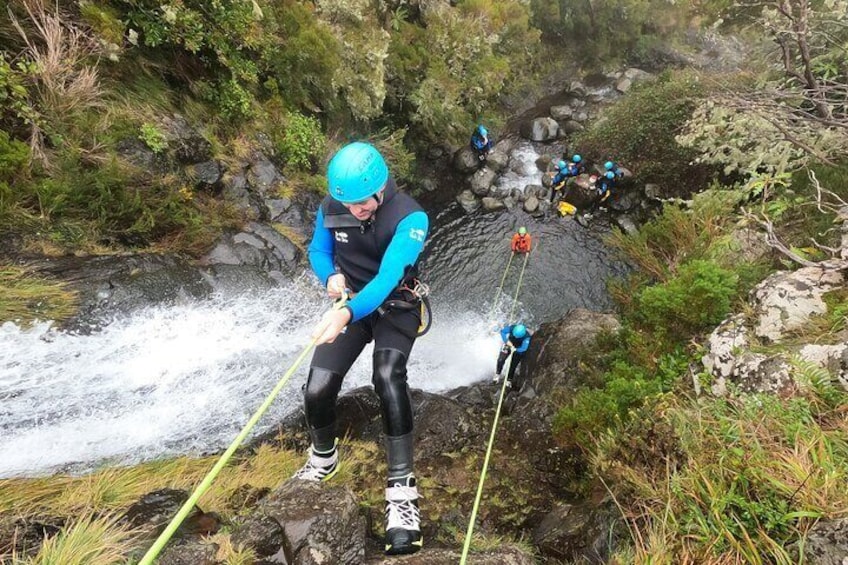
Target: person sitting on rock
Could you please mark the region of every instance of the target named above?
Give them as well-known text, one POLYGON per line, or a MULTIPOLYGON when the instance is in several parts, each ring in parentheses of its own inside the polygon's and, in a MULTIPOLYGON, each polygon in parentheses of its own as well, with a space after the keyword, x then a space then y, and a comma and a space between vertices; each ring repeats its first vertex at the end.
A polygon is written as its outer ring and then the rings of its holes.
POLYGON ((493 142, 489 135, 488 130, 482 124, 477 126, 472 134, 470 144, 473 149, 477 152, 478 159, 481 161, 485 161, 489 152, 493 149, 493 142))
POLYGON ((557 172, 553 178, 551 186, 552 190, 550 201, 554 202, 557 192, 564 189, 565 183, 569 177, 575 177, 585 172, 585 168, 583 164, 581 155, 575 153, 569 162, 561 160, 557 163, 556 168, 557 172))
POLYGON ((607 172, 611 172, 615 175, 615 179, 619 179, 625 176, 623 169, 618 166, 615 162, 611 161, 607 161, 604 165, 604 170, 607 172))
POLYGON ((531 242, 531 236, 527 231, 526 227, 522 226, 518 230, 513 236, 511 242, 511 249, 513 253, 529 253, 532 247, 531 242))
POLYGON ((611 191, 614 187, 617 179, 615 172, 608 170, 597 180, 596 186, 599 198, 597 202, 601 203, 605 201, 609 198, 611 191))

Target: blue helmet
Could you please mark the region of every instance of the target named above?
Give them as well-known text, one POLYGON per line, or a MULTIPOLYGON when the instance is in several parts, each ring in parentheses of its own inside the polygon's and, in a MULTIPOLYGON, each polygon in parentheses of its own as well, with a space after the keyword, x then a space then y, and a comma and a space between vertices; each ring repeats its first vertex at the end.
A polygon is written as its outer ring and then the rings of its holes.
POLYGON ((574 154, 572 158, 572 162, 576 163, 580 163, 582 160, 582 159, 581 155, 577 154, 574 154))
POLYGON ((613 171, 609 170, 604 175, 606 179, 612 180, 615 178, 615 174, 613 171))
POLYGON ((383 188, 387 181, 389 175, 386 163, 379 151, 372 145, 362 142, 354 142, 343 147, 332 158, 328 166, 327 174, 329 195, 335 199, 343 203, 349 204, 363 201, 374 195, 383 188))
POLYGON ((519 339, 524 338, 527 334, 527 327, 521 324, 514 325, 511 333, 515 337, 519 339))
POLYGON ((611 171, 614 167, 615 166, 613 162, 609 161, 607 161, 606 163, 605 161, 604 167, 607 171, 611 171))
POLYGON ((557 163, 556 168, 561 171, 565 169, 566 167, 566 162, 563 160, 561 160, 557 163))
POLYGON ((484 136, 484 137, 488 135, 488 130, 482 125, 478 125, 477 127, 477 131, 479 135, 484 136))

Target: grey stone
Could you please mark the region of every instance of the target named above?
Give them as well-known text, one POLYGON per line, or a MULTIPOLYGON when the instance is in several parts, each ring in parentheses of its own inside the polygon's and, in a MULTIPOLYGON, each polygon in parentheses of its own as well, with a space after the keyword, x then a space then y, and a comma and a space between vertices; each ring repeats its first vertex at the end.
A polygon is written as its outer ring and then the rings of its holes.
POLYGON ((477 210, 480 206, 480 203, 471 190, 463 190, 456 198, 457 201, 466 213, 470 214, 477 210))
POLYGON ((213 189, 217 187, 223 176, 223 168, 219 162, 215 160, 211 160, 192 165, 192 174, 197 184, 197 187, 201 189, 213 189))
POLYGON ((568 105, 561 105, 557 106, 552 106, 550 109, 550 114, 553 119, 559 122, 571 118, 573 112, 573 108, 568 105))
POLYGON ((496 173, 487 167, 483 167, 472 175, 469 179, 470 188, 473 193, 478 196, 485 196, 489 194, 492 185, 496 177, 496 173))
POLYGON ((615 90, 623 94, 628 92, 632 85, 632 81, 627 78, 622 78, 616 83, 615 90))
POLYGON ((283 214, 290 209, 292 202, 290 198, 285 197, 281 198, 276 198, 266 199, 265 203, 268 209, 268 216, 270 221, 278 221, 283 214))
POLYGON ((509 158, 505 152, 496 149, 489 153, 485 162, 485 166, 497 172, 501 172, 506 169, 509 158))
POLYGON ((579 122, 574 120, 568 120, 563 124, 562 129, 566 134, 572 134, 581 131, 585 129, 583 125, 579 122))
POLYGON ((525 199, 523 208, 527 213, 532 213, 538 210, 539 206, 539 200, 535 196, 531 195, 525 199))
POLYGON ((505 208, 505 204, 499 199, 486 196, 488 197, 483 197, 481 201, 483 209, 488 212, 489 211, 495 211, 500 210, 505 208))
POLYGON ((461 173, 468 174, 475 172, 481 166, 481 162, 476 151, 471 147, 466 145, 457 150, 455 154, 454 153, 453 164, 454 168, 461 173))
POLYGON ((550 141, 556 139, 559 131, 559 125, 553 118, 547 117, 545 118, 537 118, 529 122, 522 123, 521 131, 521 135, 527 139, 538 142, 550 141))

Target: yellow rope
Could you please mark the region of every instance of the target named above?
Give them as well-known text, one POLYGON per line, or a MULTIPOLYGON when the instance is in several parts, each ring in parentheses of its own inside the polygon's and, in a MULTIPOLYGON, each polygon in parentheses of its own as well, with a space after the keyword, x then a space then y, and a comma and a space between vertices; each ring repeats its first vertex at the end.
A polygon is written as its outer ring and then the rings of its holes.
MULTIPOLYGON (((481 499, 483 487, 487 472, 495 437, 501 409, 504 397, 508 379, 504 378, 502 384, 497 407, 492 427, 476 494, 471 516, 467 530, 461 557, 460 565, 465 565, 472 538, 475 521, 481 499)), ((512 358, 510 358, 510 366, 512 362, 512 358)))
POLYGON ((499 296, 503 288, 504 283, 512 261, 515 255, 515 251, 512 251, 506 267, 503 273, 502 277, 489 313, 490 320, 494 315, 494 313, 498 303, 499 296))
POLYGON ((531 250, 525 254, 525 256, 520 274, 513 301, 511 309, 508 323, 512 325, 513 321, 514 312, 516 307, 519 294, 521 288, 526 266, 528 261, 531 250))
MULTIPOLYGON (((308 353, 316 344, 318 338, 314 338, 302 351, 292 365, 281 378, 262 404, 256 411, 241 431, 196 488, 161 534, 142 558, 138 565, 151 565, 203 494, 208 490, 214 480, 249 433, 270 406, 276 397, 302 362, 308 353)), ((346 302, 347 297, 345 295, 333 305, 335 309, 341 308, 346 302)))

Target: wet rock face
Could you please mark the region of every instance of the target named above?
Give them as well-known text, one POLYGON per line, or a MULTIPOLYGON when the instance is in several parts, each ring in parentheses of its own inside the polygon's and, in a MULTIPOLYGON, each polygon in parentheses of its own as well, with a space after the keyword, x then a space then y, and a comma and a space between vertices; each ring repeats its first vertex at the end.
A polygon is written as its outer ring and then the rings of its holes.
POLYGON ((65 519, 44 517, 36 520, 30 519, 19 519, 6 523, 0 523, 0 562, 6 563, 2 560, 14 554, 20 557, 35 556, 41 548, 43 541, 60 533, 65 524, 65 519))
POLYGON ((801 559, 802 550, 797 543, 789 547, 790 554, 795 556, 798 562, 803 562, 815 565, 845 565, 848 561, 848 518, 839 520, 823 520, 817 523, 808 533, 803 548, 803 559, 801 559))
POLYGON ((349 565, 357 565, 365 562, 365 545, 366 525, 364 517, 360 513, 356 499, 349 490, 308 481, 290 480, 263 500, 257 509, 251 513, 238 530, 237 539, 265 558, 264 563, 306 564, 335 563, 349 565))

